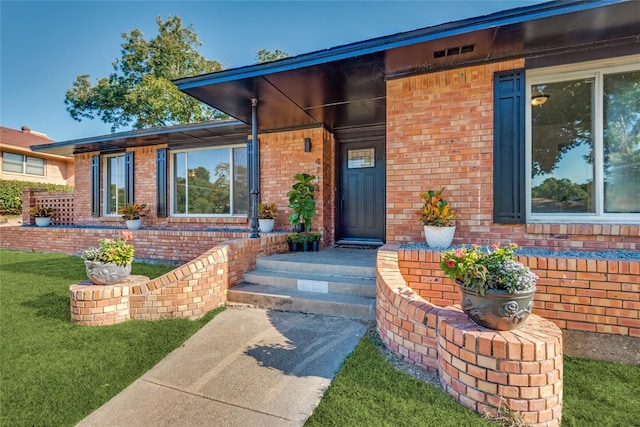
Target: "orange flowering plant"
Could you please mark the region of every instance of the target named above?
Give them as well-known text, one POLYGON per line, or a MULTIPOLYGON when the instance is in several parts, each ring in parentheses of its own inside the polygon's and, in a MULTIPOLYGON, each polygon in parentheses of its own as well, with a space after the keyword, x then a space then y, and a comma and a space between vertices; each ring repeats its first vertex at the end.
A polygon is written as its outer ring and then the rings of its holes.
POLYGON ((482 248, 477 245, 464 246, 441 253, 440 267, 449 277, 457 282, 466 289, 484 295, 487 289, 505 290, 512 293, 534 290, 538 277, 525 266, 518 261, 514 254, 518 247, 515 243, 502 247, 497 243, 488 248, 482 248))
POLYGON ((123 231, 122 236, 116 239, 111 239, 107 238, 100 240, 98 248, 91 247, 83 252, 81 256, 84 260, 106 263, 111 263, 119 265, 124 265, 129 264, 133 261, 134 255, 134 246, 127 242, 133 238, 133 234, 128 231, 123 231))

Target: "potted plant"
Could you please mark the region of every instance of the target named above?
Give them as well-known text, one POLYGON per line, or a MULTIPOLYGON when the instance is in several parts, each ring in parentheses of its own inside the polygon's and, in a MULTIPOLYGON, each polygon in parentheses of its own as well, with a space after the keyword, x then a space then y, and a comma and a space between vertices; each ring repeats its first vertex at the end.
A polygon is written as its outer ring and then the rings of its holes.
POLYGON ((110 239, 106 238, 101 240, 98 248, 92 247, 84 251, 81 256, 85 261, 86 270, 87 276, 91 282, 97 285, 107 285, 120 282, 129 276, 134 255, 134 246, 127 242, 133 238, 131 231, 123 231, 121 237, 114 239, 110 239))
POLYGON ((277 210, 277 204, 275 203, 260 202, 258 205, 258 215, 259 227, 261 232, 272 232, 275 224, 275 219, 278 215, 277 210))
POLYGON ((319 245, 321 238, 321 233, 318 231, 312 231, 310 232, 309 233, 309 238, 311 242, 312 247, 312 251, 316 252, 317 251, 319 250, 319 245))
POLYGON ((450 278, 456 281, 462 294, 461 305, 463 310, 475 323, 492 329, 509 330, 521 327, 531 312, 538 277, 513 256, 518 245, 513 244, 501 247, 498 243, 488 248, 481 248, 475 244, 470 247, 464 246, 442 253, 440 267, 450 278))
POLYGON ((127 228, 131 230, 138 230, 141 226, 141 217, 145 216, 147 210, 147 206, 146 202, 141 204, 126 204, 120 208, 118 212, 126 222, 127 228))
POLYGON ((289 250, 295 253, 298 249, 299 232, 292 232, 288 233, 286 238, 289 246, 289 250))
POLYGON ((54 208, 41 205, 37 205, 29 209, 29 214, 34 216, 35 218, 36 225, 40 227, 49 226, 51 219, 54 215, 54 208))
POLYGON ((451 208, 448 202, 442 195, 446 187, 442 187, 439 191, 430 190, 419 193, 419 197, 423 200, 424 204, 418 213, 420 222, 424 225, 425 238, 428 245, 433 248, 446 248, 450 246, 455 232, 455 226, 453 222, 457 215, 451 208))
POLYGON ((304 173, 293 175, 296 181, 293 185, 291 190, 286 194, 289 199, 289 207, 293 210, 288 219, 289 223, 294 226, 294 231, 300 232, 303 230, 309 231, 311 228, 311 219, 316 213, 314 195, 314 186, 309 183, 317 177, 304 173), (300 225, 302 221, 305 225, 300 225))

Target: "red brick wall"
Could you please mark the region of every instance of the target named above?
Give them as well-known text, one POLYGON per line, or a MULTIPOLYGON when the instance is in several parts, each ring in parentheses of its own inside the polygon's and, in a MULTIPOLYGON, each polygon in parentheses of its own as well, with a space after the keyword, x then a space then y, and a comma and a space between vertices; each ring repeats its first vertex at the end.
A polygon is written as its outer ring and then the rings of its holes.
MULTIPOLYGON (((333 190, 335 178, 335 145, 332 134, 320 128, 260 135, 261 200, 279 204, 279 215, 276 220, 276 230, 291 230, 287 220, 290 212, 286 195, 294 183, 293 175, 297 173, 307 173, 319 177, 314 182, 316 190, 317 215, 312 219, 313 228, 322 231, 325 237, 324 243, 333 242, 334 222, 334 205, 333 190), (304 138, 310 138, 312 142, 311 152, 305 153, 303 144, 304 138)), ((166 146, 160 146, 140 147, 126 149, 134 152, 135 196, 135 203, 147 203, 149 210, 147 215, 143 219, 143 227, 202 229, 216 227, 248 228, 248 221, 246 217, 200 218, 171 217, 159 219, 156 214, 156 150, 166 146)), ((120 217, 91 217, 90 207, 91 199, 91 158, 98 152, 76 155, 76 176, 78 177, 75 194, 77 211, 76 216, 76 225, 103 225, 116 228, 124 223, 120 217)))
MULTIPOLYGON (((438 373, 441 385, 456 400, 465 406, 480 413, 495 416, 497 407, 507 407, 520 413, 527 425, 543 427, 559 426, 561 418, 563 382, 562 334, 556 325, 537 315, 531 315, 520 329, 509 331, 493 331, 477 326, 456 306, 441 307, 422 297, 406 284, 399 260, 399 245, 385 245, 377 253, 376 322, 381 339, 391 351, 424 368, 438 373)), ((429 262, 419 257, 411 256, 412 262, 429 262)))
POLYGON ((422 205, 417 193, 430 189, 447 188, 445 195, 459 215, 454 243, 490 244, 497 241, 517 243, 522 246, 541 246, 546 248, 595 250, 602 249, 640 249, 640 226, 612 225, 537 224, 515 225, 493 224, 493 113, 493 72, 524 67, 524 60, 515 60, 431 73, 387 81, 387 242, 423 241, 423 231, 415 213, 422 205))
MULTIPOLYGON (((581 258, 574 258, 519 256, 519 260, 539 276, 533 312, 548 319, 563 329, 615 334, 640 337, 640 260, 601 260, 581 258)), ((423 298, 435 305, 442 307, 459 304, 460 298, 457 286, 439 269, 440 255, 438 251, 408 248, 398 248, 399 270, 408 286, 423 298)))
POLYGON ((260 135, 261 169, 261 201, 277 203, 279 208, 275 226, 276 230, 292 230, 288 220, 291 210, 287 207, 289 203, 286 195, 294 183, 293 176, 297 173, 305 173, 317 176, 316 180, 312 181, 316 189, 315 195, 317 215, 312 218, 312 229, 322 231, 324 235, 324 243, 333 242, 334 214, 334 202, 333 191, 335 176, 334 166, 335 144, 332 135, 322 128, 315 128, 295 131, 260 135), (311 138, 311 152, 305 153, 303 144, 304 138, 311 138))
POLYGON ((226 303, 227 289, 240 283, 244 272, 254 269, 258 257, 286 250, 285 234, 267 236, 257 239, 240 239, 224 242, 208 250, 201 255, 168 273, 152 280, 141 276, 131 276, 129 280, 116 285, 106 286, 88 286, 84 283, 70 285, 71 313, 72 322, 85 325, 98 326, 124 322, 131 319, 154 320, 169 318, 183 318, 196 319, 201 317, 209 311, 226 303))
MULTIPOLYGON (((186 262, 192 260, 216 245, 229 240, 247 238, 250 232, 212 231, 214 230, 188 231, 177 230, 141 229, 132 231, 133 237, 132 243, 135 248, 135 259, 165 260, 172 262, 186 262)), ((24 251, 63 253, 71 255, 79 255, 90 246, 97 246, 100 240, 104 238, 117 238, 125 228, 112 229, 102 228, 35 227, 3 227, 0 242, 0 248, 24 251)), ((266 234, 262 237, 273 236, 277 234, 266 234)))

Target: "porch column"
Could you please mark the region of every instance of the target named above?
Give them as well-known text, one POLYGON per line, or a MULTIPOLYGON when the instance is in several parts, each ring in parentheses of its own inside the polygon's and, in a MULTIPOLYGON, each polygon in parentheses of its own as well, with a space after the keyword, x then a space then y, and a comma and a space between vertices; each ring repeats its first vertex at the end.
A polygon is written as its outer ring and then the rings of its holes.
POLYGON ((258 206, 260 189, 259 143, 257 133, 257 112, 258 100, 254 98, 251 99, 252 117, 252 129, 251 154, 251 163, 250 167, 251 171, 250 178, 251 187, 250 191, 251 203, 251 226, 252 230, 250 238, 259 238, 258 206))

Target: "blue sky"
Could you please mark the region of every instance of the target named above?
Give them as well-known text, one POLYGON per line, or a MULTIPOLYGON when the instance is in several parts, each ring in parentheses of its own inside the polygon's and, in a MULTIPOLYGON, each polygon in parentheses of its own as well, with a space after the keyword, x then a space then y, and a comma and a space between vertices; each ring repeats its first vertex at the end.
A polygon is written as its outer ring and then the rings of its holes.
POLYGON ((108 75, 112 70, 111 63, 120 56, 121 34, 139 28, 148 40, 156 35, 155 17, 180 16, 185 25, 192 24, 203 45, 199 51, 203 56, 220 62, 227 68, 248 65, 254 62, 256 50, 265 48, 271 51, 279 49, 295 55, 481 15, 541 2, 508 0, 495 1, 256 1, 12 1, 0 0, 0 125, 18 130, 25 125, 36 131, 45 133, 56 142, 111 133, 110 126, 98 120, 73 121, 65 109, 64 94, 79 74, 90 74, 92 81, 108 75))

